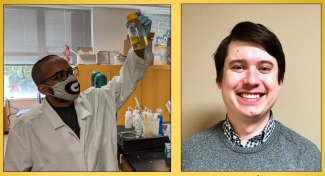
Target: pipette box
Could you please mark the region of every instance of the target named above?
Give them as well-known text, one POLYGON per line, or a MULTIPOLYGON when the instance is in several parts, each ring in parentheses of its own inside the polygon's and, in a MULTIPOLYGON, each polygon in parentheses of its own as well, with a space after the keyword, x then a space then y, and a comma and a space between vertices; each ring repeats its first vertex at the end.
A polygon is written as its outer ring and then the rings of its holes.
POLYGON ((165 143, 165 147, 164 151, 165 155, 167 158, 171 158, 171 143, 165 143))

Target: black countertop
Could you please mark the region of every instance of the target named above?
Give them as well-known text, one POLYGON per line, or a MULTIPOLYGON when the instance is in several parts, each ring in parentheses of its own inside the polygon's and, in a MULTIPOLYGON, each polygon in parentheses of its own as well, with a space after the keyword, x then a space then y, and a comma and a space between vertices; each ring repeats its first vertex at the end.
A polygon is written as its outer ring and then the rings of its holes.
POLYGON ((171 159, 166 157, 163 150, 159 150, 155 151, 152 151, 140 152, 124 154, 124 156, 134 171, 143 172, 150 172, 165 171, 170 172, 171 170, 171 159))
MULTIPOLYGON (((160 136, 162 137, 150 138, 142 138, 131 140, 121 140, 118 136, 118 153, 123 155, 129 164, 133 171, 142 172, 150 172, 171 171, 171 159, 166 157, 164 151, 164 143, 170 142, 168 136, 160 136)), ((130 129, 125 129, 123 124, 116 127, 118 132, 129 131, 134 131, 134 126, 130 129)), ((163 124, 169 124, 168 122, 163 124)))

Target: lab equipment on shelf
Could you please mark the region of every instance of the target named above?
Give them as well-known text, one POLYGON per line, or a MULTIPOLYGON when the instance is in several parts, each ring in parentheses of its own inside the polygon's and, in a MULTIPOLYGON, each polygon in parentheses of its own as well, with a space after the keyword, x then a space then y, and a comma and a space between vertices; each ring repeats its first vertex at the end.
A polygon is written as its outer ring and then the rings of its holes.
POLYGON ((154 65, 165 65, 166 63, 166 57, 167 49, 166 45, 164 45, 159 39, 159 43, 155 45, 154 50, 154 62, 153 60, 154 65))

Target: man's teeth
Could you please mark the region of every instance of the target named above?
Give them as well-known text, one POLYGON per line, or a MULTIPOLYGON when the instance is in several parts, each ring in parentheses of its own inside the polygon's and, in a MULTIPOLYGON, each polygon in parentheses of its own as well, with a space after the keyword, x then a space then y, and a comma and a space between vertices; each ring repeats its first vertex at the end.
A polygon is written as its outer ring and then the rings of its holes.
POLYGON ((260 96, 260 94, 241 94, 241 96, 245 98, 252 99, 259 98, 260 96))

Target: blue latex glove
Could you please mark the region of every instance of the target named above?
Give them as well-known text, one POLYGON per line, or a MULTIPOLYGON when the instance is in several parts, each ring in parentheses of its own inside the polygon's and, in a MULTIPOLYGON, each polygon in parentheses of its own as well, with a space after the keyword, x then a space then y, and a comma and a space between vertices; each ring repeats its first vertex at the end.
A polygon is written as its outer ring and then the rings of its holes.
MULTIPOLYGON (((142 15, 140 11, 138 11, 136 12, 139 17, 138 16, 138 20, 143 27, 144 27, 146 34, 147 38, 149 36, 151 28, 152 20, 151 20, 147 17, 143 15, 142 15)), ((129 27, 128 23, 126 23, 126 27, 128 28, 129 27)))

